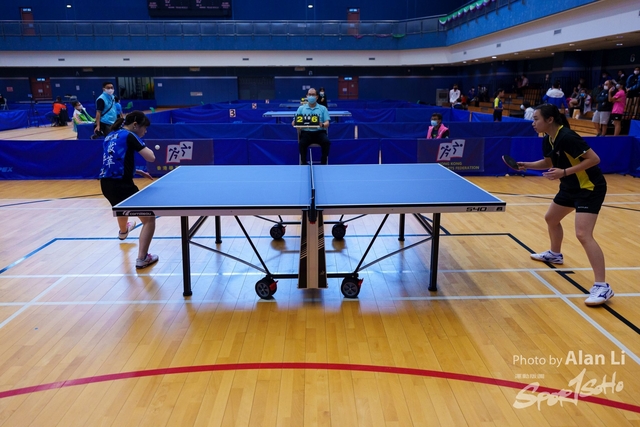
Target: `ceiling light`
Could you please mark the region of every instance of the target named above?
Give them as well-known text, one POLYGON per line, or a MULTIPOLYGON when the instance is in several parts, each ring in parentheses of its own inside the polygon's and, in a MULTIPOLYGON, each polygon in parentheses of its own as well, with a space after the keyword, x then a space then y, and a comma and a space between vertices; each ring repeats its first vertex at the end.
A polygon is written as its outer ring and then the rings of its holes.
POLYGON ((463 64, 466 64, 467 62, 468 61, 463 61, 463 64))
POLYGON ((72 8, 72 5, 71 4, 67 4, 66 7, 67 8, 72 8))
POLYGON ((534 50, 537 52, 538 52, 542 51, 539 49, 534 50))
POLYGON ((578 52, 579 52, 583 50, 579 48, 575 50, 577 51, 578 52))
POLYGON ((575 44, 574 43, 570 43, 569 46, 575 46, 575 44))
POLYGON ((616 46, 623 46, 623 43, 617 43, 616 46))
POLYGON ((519 52, 515 52, 514 55, 519 55, 519 52))
POLYGON ((498 57, 496 56, 492 56, 492 59, 496 59, 498 57))
POLYGON ((308 4, 308 8, 311 9, 314 7, 313 4, 308 4))

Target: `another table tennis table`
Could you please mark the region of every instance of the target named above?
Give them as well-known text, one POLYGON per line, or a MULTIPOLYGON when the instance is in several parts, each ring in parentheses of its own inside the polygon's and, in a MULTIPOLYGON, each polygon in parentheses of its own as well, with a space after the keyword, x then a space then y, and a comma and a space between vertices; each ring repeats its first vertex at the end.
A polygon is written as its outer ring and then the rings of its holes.
MULTIPOLYGON (((282 118, 288 118, 293 119, 296 113, 296 110, 289 110, 287 111, 269 111, 264 113, 262 117, 267 117, 276 118, 276 123, 280 123, 282 118)), ((350 111, 337 110, 333 111, 329 111, 329 116, 337 122, 338 122, 340 117, 351 117, 352 115, 350 111)))
MULTIPOLYGON (((296 109, 302 105, 306 105, 308 103, 293 102, 289 102, 287 103, 283 103, 279 104, 280 109, 281 108, 296 108, 296 109)), ((337 107, 337 104, 333 103, 328 103, 326 108, 333 108, 337 107)))
POLYGON ((227 256, 265 273, 265 277, 256 282, 256 292, 262 298, 270 298, 277 289, 276 279, 298 279, 299 288, 327 288, 327 278, 344 278, 340 289, 345 297, 357 298, 362 282, 357 273, 386 258, 431 240, 430 278, 429 291, 436 291, 441 213, 454 212, 479 213, 506 211, 506 203, 467 180, 439 164, 375 164, 371 165, 201 166, 181 166, 151 184, 113 208, 114 216, 181 216, 181 229, 184 296, 191 296, 190 244, 227 256), (241 221, 240 216, 257 215, 301 215, 302 219, 299 271, 295 274, 271 272, 261 257, 241 221), (324 246, 323 216, 331 214, 384 214, 380 225, 354 271, 327 273, 324 246), (262 266, 254 265, 217 249, 207 247, 193 240, 198 230, 210 215, 216 217, 216 243, 220 243, 219 216, 234 216, 262 266), (390 214, 400 214, 400 240, 404 238, 404 214, 412 214, 427 233, 425 239, 399 249, 364 265, 365 258, 390 214), (188 216, 199 216, 191 228, 188 216), (424 218, 423 213, 432 213, 432 219, 424 218))

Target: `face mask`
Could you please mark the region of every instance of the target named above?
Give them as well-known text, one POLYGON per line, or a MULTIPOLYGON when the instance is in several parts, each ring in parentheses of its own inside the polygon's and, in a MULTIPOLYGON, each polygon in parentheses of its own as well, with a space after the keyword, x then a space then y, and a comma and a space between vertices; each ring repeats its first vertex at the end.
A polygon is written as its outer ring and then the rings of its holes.
POLYGON ((640 71, 639 70, 635 70, 634 73, 636 75, 640 74, 640 71))
POLYGON ((616 87, 616 89, 620 89, 620 85, 618 84, 614 87, 616 87))
POLYGON ((608 90, 609 89, 608 85, 605 85, 603 86, 604 90, 608 90))
POLYGON ((585 93, 581 93, 580 96, 581 97, 585 97, 585 93))
POLYGON ((325 93, 324 95, 324 92, 320 92, 319 95, 322 97, 324 97, 325 93))
POLYGON ((83 106, 81 105, 79 105, 75 108, 80 111, 83 109, 83 106))
POLYGON ((105 92, 109 95, 113 95, 114 91, 114 89, 106 89, 105 92))
POLYGON ((520 108, 521 110, 525 110, 525 109, 524 105, 521 105, 520 108))
POLYGON ((431 120, 431 125, 435 127, 436 126, 438 125, 438 122, 435 120, 431 120))
POLYGON ((316 96, 308 96, 307 99, 308 103, 311 104, 312 104, 316 103, 317 99, 316 96))

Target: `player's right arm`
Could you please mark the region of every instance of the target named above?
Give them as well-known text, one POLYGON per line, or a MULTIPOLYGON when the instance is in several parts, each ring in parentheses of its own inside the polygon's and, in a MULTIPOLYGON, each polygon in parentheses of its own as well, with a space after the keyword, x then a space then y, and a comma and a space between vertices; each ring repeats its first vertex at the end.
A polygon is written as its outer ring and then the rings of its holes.
POLYGON ((135 149, 146 161, 151 162, 155 161, 155 155, 153 151, 149 148, 144 145, 133 135, 129 134, 127 138, 127 144, 135 149))
POLYGON ((552 161, 550 157, 546 157, 544 158, 534 162, 518 162, 518 165, 526 169, 541 170, 548 169, 552 167, 553 167, 552 161))

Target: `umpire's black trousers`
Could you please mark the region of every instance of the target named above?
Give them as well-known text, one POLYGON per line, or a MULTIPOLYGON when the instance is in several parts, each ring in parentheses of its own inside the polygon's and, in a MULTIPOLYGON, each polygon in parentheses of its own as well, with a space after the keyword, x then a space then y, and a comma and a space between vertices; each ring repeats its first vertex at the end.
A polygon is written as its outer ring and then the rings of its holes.
POLYGON ((320 146, 322 151, 321 160, 321 164, 328 164, 328 158, 331 144, 328 138, 326 130, 311 131, 303 130, 300 132, 299 143, 299 150, 302 164, 307 164, 307 154, 310 145, 316 144, 320 146))

